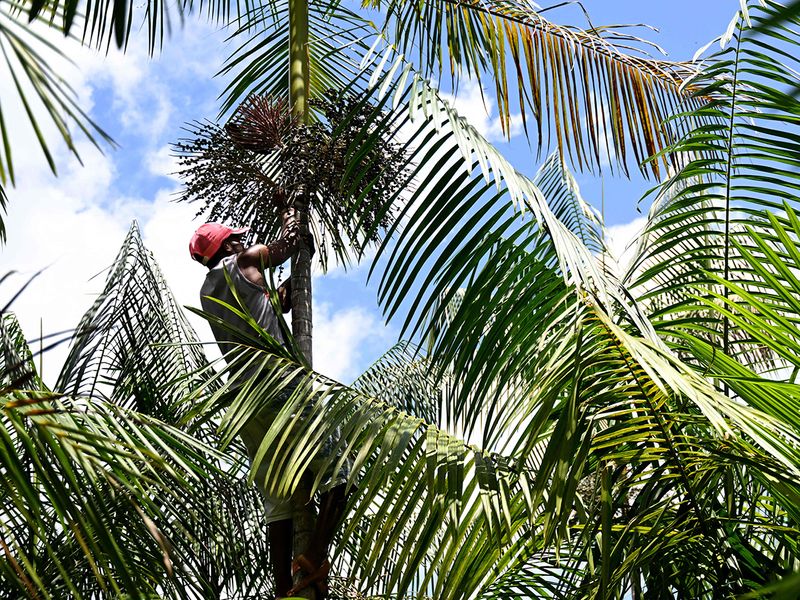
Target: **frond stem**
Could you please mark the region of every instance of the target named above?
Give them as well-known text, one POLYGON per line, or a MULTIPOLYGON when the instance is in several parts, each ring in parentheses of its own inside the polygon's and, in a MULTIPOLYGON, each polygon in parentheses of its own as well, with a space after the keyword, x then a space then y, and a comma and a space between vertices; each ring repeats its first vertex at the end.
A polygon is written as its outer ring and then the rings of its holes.
MULTIPOLYGON (((737 86, 738 86, 739 58, 741 46, 741 30, 737 38, 737 44, 734 65, 728 135, 727 146, 725 209, 724 254, 723 264, 724 280, 728 282, 730 271, 730 258, 731 180, 734 158, 733 152, 737 86)), ((730 323, 727 315, 723 315, 723 351, 725 355, 729 355, 730 335, 730 323)), ((729 287, 725 285, 723 291, 723 297, 727 303, 729 296, 729 287)), ((728 387, 726 382, 725 387, 726 394, 728 387)))

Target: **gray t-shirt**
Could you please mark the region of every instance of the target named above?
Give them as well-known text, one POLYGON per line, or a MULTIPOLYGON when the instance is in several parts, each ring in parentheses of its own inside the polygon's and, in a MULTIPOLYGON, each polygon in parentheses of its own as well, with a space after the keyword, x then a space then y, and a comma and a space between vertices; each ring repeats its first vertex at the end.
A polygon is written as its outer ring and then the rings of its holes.
MULTIPOLYGON (((237 309, 250 314, 256 322, 278 341, 286 346, 287 342, 281 329, 266 288, 257 285, 246 278, 237 265, 236 254, 224 258, 219 264, 209 271, 201 288, 201 305, 204 311, 220 318, 249 337, 253 337, 257 334, 245 321, 226 307, 211 299, 215 298, 237 309), (228 278, 239 298, 235 297, 228 278)), ((242 339, 237 337, 236 333, 217 326, 211 322, 211 329, 223 354, 230 352, 242 339)))
MULTIPOLYGON (((243 304, 245 308, 261 326, 283 345, 288 345, 271 302, 267 290, 249 281, 240 270, 236 262, 236 256, 225 257, 215 268, 210 270, 201 289, 201 304, 204 311, 218 317, 251 337, 255 334, 250 326, 227 308, 209 298, 216 298, 238 309, 243 304), (242 304, 236 299, 225 275, 226 271, 242 304)), ((297 375, 296 380, 285 386, 277 402, 264 408, 244 425, 240 433, 252 461, 255 456, 276 413, 295 388, 302 375, 297 375)), ((351 464, 349 460, 341 465, 337 473, 333 474, 333 466, 338 462, 329 460, 338 446, 338 434, 322 441, 317 449, 316 457, 310 465, 312 472, 318 472, 322 465, 327 465, 328 471, 319 491, 324 491, 347 482, 351 464)), ((267 522, 292 518, 293 503, 287 498, 270 496, 263 487, 269 460, 264 460, 258 467, 255 479, 265 497, 265 504, 267 511, 267 522)), ((240 342, 235 333, 211 324, 211 328, 221 350, 225 356, 240 342)), ((239 389, 249 378, 258 376, 260 363, 247 367, 230 382, 232 391, 239 389)), ((304 415, 311 415, 312 404, 306 404, 302 410, 304 415)))

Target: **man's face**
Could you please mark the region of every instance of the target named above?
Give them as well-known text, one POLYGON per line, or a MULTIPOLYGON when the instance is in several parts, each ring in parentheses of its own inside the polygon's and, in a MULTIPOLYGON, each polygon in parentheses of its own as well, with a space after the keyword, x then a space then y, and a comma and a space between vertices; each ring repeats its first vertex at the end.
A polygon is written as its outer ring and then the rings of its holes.
POLYGON ((231 235, 225 242, 226 246, 230 248, 231 253, 236 254, 240 253, 245 249, 243 244, 241 235, 231 235))

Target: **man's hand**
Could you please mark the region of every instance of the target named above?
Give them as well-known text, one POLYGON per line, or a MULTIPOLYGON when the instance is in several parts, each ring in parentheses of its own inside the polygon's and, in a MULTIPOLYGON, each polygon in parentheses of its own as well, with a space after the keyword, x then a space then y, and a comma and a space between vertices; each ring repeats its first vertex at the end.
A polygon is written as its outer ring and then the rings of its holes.
POLYGON ((291 282, 291 278, 287 278, 277 287, 278 296, 283 313, 286 313, 290 311, 292 307, 291 298, 292 289, 291 282))
POLYGON ((310 257, 313 257, 315 253, 315 242, 313 234, 312 235, 310 231, 303 235, 301 237, 306 248, 308 249, 310 257))

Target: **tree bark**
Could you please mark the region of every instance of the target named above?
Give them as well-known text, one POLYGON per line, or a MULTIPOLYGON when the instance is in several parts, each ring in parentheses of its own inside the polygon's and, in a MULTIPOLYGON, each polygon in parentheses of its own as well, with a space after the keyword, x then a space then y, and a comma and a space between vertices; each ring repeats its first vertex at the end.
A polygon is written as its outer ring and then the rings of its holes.
MULTIPOLYGON (((312 360, 312 307, 311 256, 305 243, 301 242, 301 248, 292 259, 292 329, 296 342, 310 364, 312 360)), ((293 522, 294 526, 293 543, 293 556, 301 554, 308 548, 316 520, 316 516, 313 506, 310 502, 310 483, 305 476, 293 498, 293 522)), ((301 204, 294 207, 298 212, 301 234, 308 232, 307 208, 301 204)), ((307 589, 297 594, 301 597, 315 599, 314 589, 307 589)), ((297 583, 302 573, 295 575, 295 583, 297 583)))
POLYGON ((306 235, 309 231, 308 224, 308 210, 304 202, 295 200, 295 209, 298 215, 301 244, 297 253, 292 257, 291 264, 292 292, 291 298, 292 304, 292 330, 295 340, 307 361, 311 366, 313 357, 312 346, 312 330, 313 326, 312 307, 311 257, 309 249, 305 243, 306 235))
MULTIPOLYGON (((289 80, 290 104, 293 113, 305 124, 308 120, 309 66, 308 43, 308 0, 289 0, 290 58, 289 80)), ((301 248, 293 258, 291 266, 292 288, 292 330, 297 343, 310 365, 312 364, 312 312, 311 257, 308 249, 302 241, 301 248)), ((297 556, 308 548, 316 520, 310 497, 310 487, 303 477, 303 482, 293 497, 293 555, 297 556)), ((300 197, 296 198, 295 207, 299 214, 301 239, 305 240, 305 235, 308 231, 308 207, 302 196, 304 190, 300 190, 300 197)), ((300 591, 298 596, 312 600, 317 599, 313 587, 300 591)), ((304 573, 295 574, 295 584, 304 573)))

